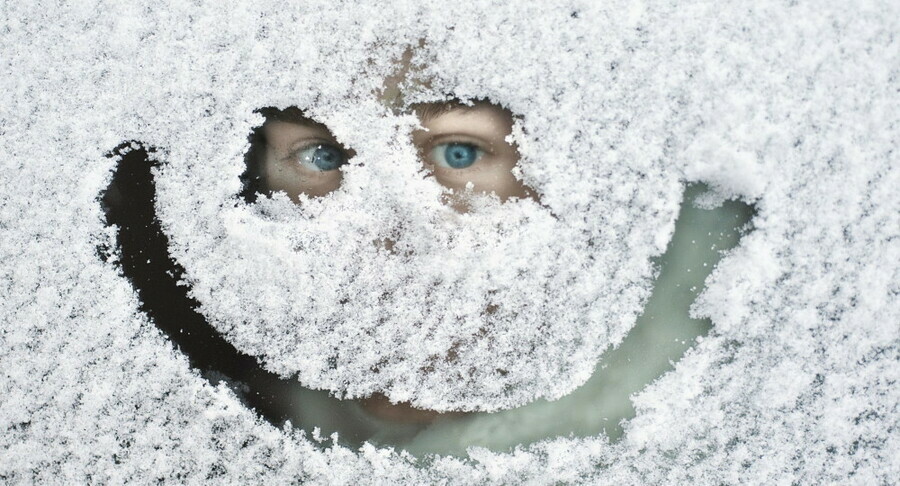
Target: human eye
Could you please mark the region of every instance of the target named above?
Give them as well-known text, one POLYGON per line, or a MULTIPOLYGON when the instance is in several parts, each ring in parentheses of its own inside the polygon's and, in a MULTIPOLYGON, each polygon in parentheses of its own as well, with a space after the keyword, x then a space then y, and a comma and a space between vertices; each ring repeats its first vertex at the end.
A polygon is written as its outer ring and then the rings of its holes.
POLYGON ((295 158, 300 165, 308 169, 319 172, 324 172, 336 170, 347 163, 348 159, 347 153, 340 147, 330 143, 322 142, 315 142, 304 147, 295 152, 295 158))
POLYGON ((470 167, 484 155, 485 151, 474 144, 465 142, 450 142, 437 145, 432 148, 429 155, 430 160, 438 167, 454 169, 462 169, 470 167))

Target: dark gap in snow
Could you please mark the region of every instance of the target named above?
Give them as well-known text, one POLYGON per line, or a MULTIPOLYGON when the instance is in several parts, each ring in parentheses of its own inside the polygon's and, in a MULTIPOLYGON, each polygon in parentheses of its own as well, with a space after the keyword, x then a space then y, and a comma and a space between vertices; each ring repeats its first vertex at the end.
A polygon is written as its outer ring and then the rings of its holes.
POLYGON ((216 384, 223 375, 232 387, 250 383, 266 385, 244 393, 238 393, 255 411, 273 424, 281 424, 286 418, 283 402, 275 399, 278 390, 293 384, 263 369, 254 358, 241 353, 218 333, 197 310, 199 303, 188 295, 189 286, 177 284, 183 280, 184 269, 168 255, 168 239, 161 227, 154 208, 156 188, 151 169, 160 165, 153 156, 154 149, 127 141, 115 149, 111 155, 121 157, 115 168, 111 183, 101 196, 107 224, 118 226, 117 243, 121 256, 119 262, 120 267, 139 295, 141 309, 188 359, 192 367, 200 371, 211 383, 216 384))

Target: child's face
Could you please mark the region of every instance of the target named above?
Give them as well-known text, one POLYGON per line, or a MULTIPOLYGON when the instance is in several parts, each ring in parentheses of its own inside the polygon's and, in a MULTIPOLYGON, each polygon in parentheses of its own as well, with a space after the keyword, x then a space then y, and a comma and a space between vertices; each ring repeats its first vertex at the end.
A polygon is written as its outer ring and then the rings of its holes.
MULTIPOLYGON (((518 159, 518 151, 506 139, 511 132, 513 119, 508 111, 486 102, 480 102, 472 106, 420 107, 416 111, 420 118, 423 129, 414 131, 412 140, 418 149, 424 167, 437 182, 449 189, 446 200, 447 204, 461 212, 467 211, 466 195, 494 193, 502 201, 512 198, 533 197, 532 192, 511 172, 518 159)), ((271 192, 282 191, 296 202, 301 194, 311 197, 322 196, 338 188, 342 178, 341 167, 353 154, 340 145, 325 126, 312 122, 269 121, 264 125, 263 132, 267 144, 262 169, 264 184, 271 192)))

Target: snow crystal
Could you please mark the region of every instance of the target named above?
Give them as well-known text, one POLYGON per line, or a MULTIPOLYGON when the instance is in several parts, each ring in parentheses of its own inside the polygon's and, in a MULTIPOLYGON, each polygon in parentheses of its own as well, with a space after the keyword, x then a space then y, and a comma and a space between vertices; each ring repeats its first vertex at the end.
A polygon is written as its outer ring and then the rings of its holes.
POLYGON ((631 2, 452 2, 166 2, 13 2, 2 6, 0 104, 0 258, 0 478, 5 482, 165 482, 456 483, 889 483, 899 476, 900 208, 897 144, 899 127, 900 9, 892 2, 631 2), (715 190, 700 206, 737 198, 756 205, 752 231, 717 265, 693 307, 693 317, 711 319, 712 329, 671 370, 631 398, 636 411, 618 442, 604 435, 552 438, 504 452, 470 447, 467 457, 431 456, 426 459, 369 444, 355 450, 297 428, 275 426, 247 407, 233 387, 211 384, 142 311, 140 296, 121 272, 114 228, 107 228, 100 199, 120 158, 108 155, 130 140, 155 149, 155 210, 197 310, 229 344, 279 376, 350 399, 377 393, 430 410, 494 412, 569 394, 589 379, 603 351, 623 342, 645 305, 657 270, 653 264, 671 239, 685 181, 704 181, 715 190), (520 177, 540 198, 500 202, 485 195, 470 213, 458 214, 442 203, 442 188, 422 169, 409 135, 419 124, 408 104, 448 100, 490 100, 514 113, 520 177), (280 194, 248 202, 240 197, 249 134, 263 123, 259 108, 297 106, 355 152, 338 191, 297 204, 280 194), (388 108, 376 96, 405 53, 412 53, 401 106, 388 108), (394 241, 390 253, 373 242, 394 241))

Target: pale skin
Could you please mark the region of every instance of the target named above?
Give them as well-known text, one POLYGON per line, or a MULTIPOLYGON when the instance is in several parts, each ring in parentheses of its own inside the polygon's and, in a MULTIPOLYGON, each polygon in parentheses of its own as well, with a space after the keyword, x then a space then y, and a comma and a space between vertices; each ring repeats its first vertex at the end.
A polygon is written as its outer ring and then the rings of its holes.
MULTIPOLYGON (((492 194, 504 202, 524 198, 536 199, 535 193, 513 174, 513 169, 520 158, 516 147, 507 141, 514 121, 509 111, 487 102, 477 102, 471 106, 455 105, 421 105, 414 110, 420 118, 421 128, 412 134, 412 143, 417 147, 426 177, 432 177, 446 189, 444 203, 458 212, 468 212, 471 194, 492 194)), ((273 192, 282 192, 299 204, 303 195, 311 198, 323 196, 339 188, 342 180, 341 166, 354 154, 339 144, 325 126, 309 120, 288 121, 270 120, 262 127, 266 145, 260 169, 264 187, 273 192)), ((383 394, 375 394, 359 402, 367 412, 383 420, 401 423, 428 423, 442 416, 455 415, 414 408, 407 403, 392 403, 383 394)))

